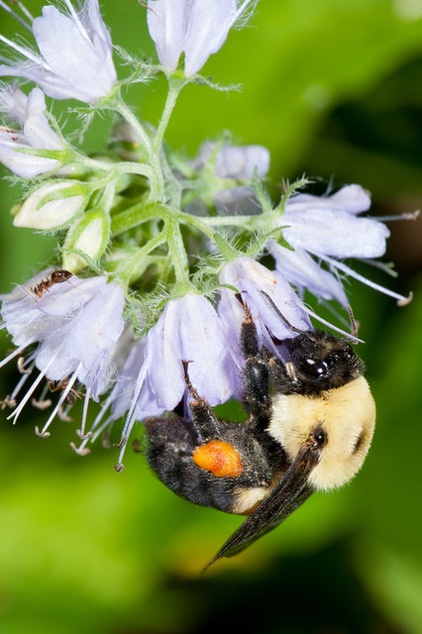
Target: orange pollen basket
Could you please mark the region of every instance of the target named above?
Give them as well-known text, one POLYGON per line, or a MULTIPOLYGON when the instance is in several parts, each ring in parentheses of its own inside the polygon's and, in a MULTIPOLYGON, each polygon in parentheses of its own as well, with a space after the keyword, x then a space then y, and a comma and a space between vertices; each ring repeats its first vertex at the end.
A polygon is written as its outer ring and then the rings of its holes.
POLYGON ((206 444, 198 447, 194 451, 193 456, 193 460, 196 465, 203 469, 211 472, 215 477, 237 477, 242 473, 243 469, 242 460, 240 455, 232 445, 223 441, 217 440, 212 440, 206 444))

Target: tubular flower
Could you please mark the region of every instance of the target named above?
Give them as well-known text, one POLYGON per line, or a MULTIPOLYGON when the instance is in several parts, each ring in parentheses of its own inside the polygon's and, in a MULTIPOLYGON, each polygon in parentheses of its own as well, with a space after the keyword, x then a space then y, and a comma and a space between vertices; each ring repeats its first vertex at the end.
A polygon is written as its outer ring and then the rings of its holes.
POLYGON ((159 406, 167 410, 173 410, 180 401, 186 388, 181 360, 187 361, 190 380, 201 395, 214 405, 227 401, 233 393, 232 381, 233 369, 227 351, 225 338, 218 315, 211 303, 202 296, 190 293, 183 297, 169 302, 164 310, 157 323, 148 334, 145 351, 145 362, 148 368, 148 382, 159 406), (160 363, 156 363, 157 358, 161 359, 160 363))
POLYGON ((167 70, 172 72, 177 69, 180 56, 184 51, 184 73, 188 77, 198 73, 209 57, 220 49, 227 37, 230 30, 252 4, 252 0, 245 0, 241 2, 234 0, 148 0, 148 13, 147 17, 150 34, 155 44, 160 62, 167 70))
MULTIPOLYGON (((115 420, 126 414, 126 420, 122 435, 122 447, 119 464, 123 456, 126 442, 136 421, 142 420, 149 416, 161 416, 164 412, 174 410, 186 395, 186 380, 184 368, 185 363, 190 381, 200 395, 213 405, 225 402, 231 398, 238 384, 238 369, 232 359, 221 320, 212 304, 204 297, 193 293, 189 293, 181 298, 169 301, 159 319, 144 338, 133 344, 131 351, 103 408, 100 418, 95 422, 91 431, 95 432, 106 409, 110 404, 112 410, 111 419, 115 420)), ((78 451, 84 453, 86 441, 78 451)))
POLYGON ((21 130, 15 130, 4 126, 0 128, 0 162, 17 175, 26 178, 32 178, 43 173, 55 170, 62 166, 62 160, 37 155, 36 150, 56 150, 60 151, 65 149, 65 145, 61 138, 51 129, 46 113, 46 106, 43 92, 38 88, 34 88, 27 97, 16 85, 2 87, 0 94, 0 109, 11 122, 20 126, 21 130))
MULTIPOLYGON (((204 297, 190 293, 181 298, 168 302, 156 325, 149 331, 144 341, 138 344, 137 359, 143 359, 142 365, 136 371, 139 375, 131 377, 138 383, 138 391, 145 389, 148 399, 141 395, 139 403, 133 402, 126 409, 137 409, 137 418, 142 419, 145 414, 139 404, 151 401, 145 408, 149 412, 153 402, 157 413, 173 410, 183 398, 186 387, 182 361, 187 361, 190 380, 201 395, 214 405, 224 402, 230 398, 233 392, 233 367, 227 352, 225 337, 218 315, 211 303, 204 297)), ((127 374, 127 369, 132 367, 135 358, 128 357, 128 368, 123 368, 122 375, 127 374)))
MULTIPOLYGON (((44 380, 57 383, 62 391, 59 403, 45 427, 44 431, 57 413, 76 383, 86 387, 86 402, 91 398, 95 400, 110 386, 114 371, 112 357, 117 343, 123 332, 125 323, 122 315, 124 303, 124 293, 119 284, 113 282, 107 283, 107 277, 103 276, 81 279, 65 271, 55 271, 50 269, 42 272, 7 295, 1 296, 3 325, 11 335, 16 349, 1 365, 13 358, 27 354, 26 359, 20 363, 25 381, 36 367, 40 372, 20 403, 16 406, 16 399, 21 388, 21 383, 8 400, 8 404, 15 407, 11 417, 16 420, 28 400, 34 396, 38 387, 44 380)), ((49 393, 44 390, 43 398, 49 393)))
POLYGON ((270 154, 267 148, 259 145, 233 146, 226 144, 219 149, 217 143, 205 142, 200 148, 197 159, 190 164, 193 168, 205 172, 211 191, 209 197, 216 207, 219 214, 247 214, 259 212, 259 206, 252 187, 241 182, 246 180, 250 182, 254 176, 264 178, 269 170, 270 162, 270 154))
POLYGON ((390 234, 385 224, 373 218, 361 217, 359 214, 370 209, 370 198, 367 192, 357 185, 348 185, 329 197, 321 197, 305 194, 296 195, 289 200, 279 222, 283 227, 283 238, 292 247, 292 251, 273 241, 267 243, 267 249, 274 257, 277 269, 283 272, 289 281, 302 292, 308 290, 317 297, 324 300, 335 299, 343 305, 348 304, 347 297, 340 279, 343 273, 353 277, 395 298, 401 302, 405 302, 406 298, 380 286, 360 275, 341 261, 346 258, 354 258, 367 260, 385 255, 386 241, 390 234), (328 271, 321 268, 321 261, 327 265, 328 271))
POLYGON ((310 330, 311 326, 305 307, 282 274, 278 271, 272 271, 253 259, 243 256, 223 266, 219 278, 221 289, 221 297, 218 307, 218 311, 224 327, 227 341, 234 359, 242 366, 244 361, 240 352, 240 345, 239 341, 241 325, 245 318, 244 309, 232 289, 234 287, 240 292, 243 300, 246 304, 256 325, 260 343, 272 347, 271 336, 280 340, 294 336, 289 324, 302 331, 310 330), (271 303, 270 299, 286 320, 281 320, 271 303))
POLYGON ((0 76, 9 76, 22 77, 39 85, 47 95, 59 100, 73 98, 83 102, 94 104, 104 97, 109 95, 117 80, 116 72, 112 59, 112 42, 108 31, 100 15, 98 0, 87 0, 82 10, 77 12, 69 0, 64 1, 69 12, 65 13, 52 6, 44 6, 41 17, 33 19, 32 25, 26 25, 35 38, 39 53, 1 36, 1 40, 22 57, 21 61, 0 64, 0 76))

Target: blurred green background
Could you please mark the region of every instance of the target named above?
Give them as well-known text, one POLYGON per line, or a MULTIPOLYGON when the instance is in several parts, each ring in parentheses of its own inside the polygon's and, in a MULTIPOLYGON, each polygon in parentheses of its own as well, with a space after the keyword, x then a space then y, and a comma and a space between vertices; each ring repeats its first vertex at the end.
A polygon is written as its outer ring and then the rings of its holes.
MULTIPOLYGON (((219 562, 202 578, 199 571, 240 522, 239 518, 192 506, 170 493, 151 476, 142 455, 127 451, 123 474, 113 470, 116 454, 97 445, 86 459, 74 455, 69 447, 78 423, 57 423, 49 440, 36 438, 32 429, 41 420, 29 409, 14 428, 1 412, 0 445, 0 632, 142 634, 209 633, 236 625, 239 630, 269 634, 422 633, 422 478, 420 440, 422 397, 422 225, 420 221, 391 223, 392 237, 386 261, 395 260, 399 278, 388 278, 379 271, 360 268, 377 281, 407 295, 412 289, 416 297, 408 307, 398 308, 394 301, 352 282, 349 295, 366 344, 360 348, 378 407, 378 424, 373 446, 362 472, 350 485, 335 493, 315 495, 283 525, 236 558, 219 562)), ((241 83, 241 90, 228 94, 190 85, 182 96, 169 129, 169 143, 194 155, 202 141, 231 130, 234 142, 263 144, 272 151, 271 180, 277 185, 305 174, 316 179, 316 191, 357 181, 373 193, 373 212, 382 215, 413 211, 422 206, 422 0, 261 0, 256 14, 245 30, 232 32, 222 51, 208 61, 203 71, 222 84, 241 83)), ((9 209, 19 196, 19 188, 8 180, 1 181, 0 290, 6 292, 48 263, 54 253, 54 241, 28 231, 13 229, 9 209)), ((154 54, 145 27, 145 9, 134 0, 102 0, 103 13, 116 42, 138 56, 154 54)), ((146 120, 156 123, 163 103, 164 84, 159 81, 146 88, 135 86, 126 96, 146 120)), ((99 150, 107 138, 107 117, 86 136, 86 149, 99 150)), ((18 378, 12 364, 1 371, 1 396, 8 394, 18 378)), ((1 31, 11 37, 17 26, 2 12, 1 31)), ((28 0, 25 4, 37 15, 43 3, 28 0)))

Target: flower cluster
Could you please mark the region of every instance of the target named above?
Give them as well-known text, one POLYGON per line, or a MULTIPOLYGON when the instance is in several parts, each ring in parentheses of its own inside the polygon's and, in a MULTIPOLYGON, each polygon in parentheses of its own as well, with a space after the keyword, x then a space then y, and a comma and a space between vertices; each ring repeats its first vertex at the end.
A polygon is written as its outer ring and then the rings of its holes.
POLYGON ((267 346, 312 328, 311 318, 320 319, 304 300, 308 291, 320 302, 336 301, 344 309, 349 304, 344 279, 350 275, 404 303, 406 299, 363 278, 344 259, 370 260, 384 255, 389 232, 383 222, 363 215, 370 207, 369 194, 357 185, 345 186, 336 193, 320 197, 298 192, 307 184, 303 180, 284 190, 279 200, 272 200, 264 185, 271 157, 262 146, 233 146, 226 138, 202 144, 195 159, 172 153, 164 142, 166 128, 179 94, 188 82, 204 83, 198 74, 210 56, 220 50, 232 27, 249 18, 256 3, 252 0, 149 0, 142 5, 160 64, 134 63, 131 79, 139 82, 163 72, 168 82, 168 94, 157 129, 138 119, 121 97, 120 85, 129 81, 117 79, 110 34, 102 19, 97 0, 88 0, 78 10, 67 0, 59 8, 48 5, 35 20, 26 9, 21 17, 0 0, 0 7, 11 14, 31 33, 36 45, 18 43, 0 35, 0 41, 14 53, 0 65, 0 76, 19 78, 36 85, 25 94, 16 82, 0 86, 0 110, 5 121, 0 129, 0 160, 13 174, 26 181, 26 198, 14 208, 14 225, 59 235, 59 261, 1 298, 3 327, 11 336, 15 349, 0 366, 15 358, 22 378, 2 404, 13 409, 9 417, 15 422, 27 403, 52 411, 38 434, 45 438, 55 417, 67 419, 76 399, 83 399, 82 422, 77 431, 81 443, 73 448, 80 454, 89 452, 87 445, 123 418, 118 469, 122 468, 123 453, 134 424, 150 416, 163 416, 181 406, 186 398, 185 363, 193 387, 213 406, 242 396, 242 355, 239 337, 246 304, 256 324, 260 343, 267 346), (118 115, 108 155, 88 156, 70 142, 47 107, 45 97, 62 100, 73 99, 83 103, 90 120, 100 109, 109 109, 118 115), (88 404, 100 400, 99 414, 90 426, 88 404))

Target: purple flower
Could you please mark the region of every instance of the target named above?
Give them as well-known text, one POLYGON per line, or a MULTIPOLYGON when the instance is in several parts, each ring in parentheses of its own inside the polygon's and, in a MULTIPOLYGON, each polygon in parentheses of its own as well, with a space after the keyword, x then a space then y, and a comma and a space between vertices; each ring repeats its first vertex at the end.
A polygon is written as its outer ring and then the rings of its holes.
MULTIPOLYGON (((27 378, 35 367, 39 370, 39 374, 11 416, 16 420, 25 405, 44 380, 56 382, 64 387, 57 406, 44 427, 43 433, 60 409, 76 382, 86 387, 86 402, 91 398, 95 400, 108 389, 114 376, 113 355, 117 343, 123 332, 125 323, 122 315, 125 300, 122 286, 113 282, 107 283, 107 276, 102 276, 82 279, 67 273, 56 281, 57 271, 45 270, 9 294, 1 296, 3 325, 10 334, 17 349, 7 358, 0 365, 15 357, 23 355, 30 346, 36 346, 28 355, 23 364, 27 378)), ((9 400, 13 405, 20 387, 12 395, 9 400)))
POLYGON ((290 250, 271 240, 266 246, 275 260, 277 269, 283 273, 291 284, 303 293, 306 289, 322 300, 335 299, 343 305, 348 305, 348 300, 341 280, 342 274, 347 274, 403 302, 406 298, 380 286, 360 275, 341 261, 346 258, 371 259, 384 255, 386 248, 386 240, 390 233, 388 229, 382 222, 358 215, 370 207, 370 196, 359 185, 348 185, 331 196, 321 197, 304 194, 296 195, 288 201, 280 220, 283 230, 283 237, 292 248, 290 250), (323 268, 320 263, 326 263, 328 271, 323 268))
MULTIPOLYGON (((161 416, 164 412, 174 410, 186 394, 186 385, 183 367, 183 361, 188 363, 188 375, 193 386, 212 406, 230 400, 236 388, 238 380, 238 370, 231 357, 221 322, 217 313, 212 304, 204 297, 193 293, 189 293, 179 299, 172 300, 167 303, 159 319, 143 339, 134 344, 101 415, 105 414, 106 406, 111 405, 112 412, 111 419, 115 420, 126 414, 126 420, 122 435, 122 448, 119 460, 121 464, 126 442, 136 421, 141 421, 148 416, 161 416)), ((94 425, 99 426, 100 419, 94 425)))
MULTIPOLYGON (((98 0, 87 0, 82 10, 77 12, 69 0, 63 0, 69 12, 63 12, 50 5, 43 8, 42 16, 34 19, 32 25, 26 26, 34 35, 40 54, 0 35, 0 40, 24 58, 20 61, 0 65, 0 76, 9 76, 22 77, 39 85, 46 94, 56 99, 66 99, 73 98, 87 103, 94 104, 110 94, 117 80, 116 73, 112 59, 112 44, 109 33, 100 15, 98 0)), ((8 8, 1 3, 4 9, 8 8)))
MULTIPOLYGON (((148 333, 145 340, 142 366, 139 373, 142 378, 142 383, 147 385, 148 400, 153 402, 157 413, 173 410, 181 400, 186 390, 182 361, 187 361, 190 380, 199 393, 213 405, 227 401, 233 393, 233 368, 227 349, 223 330, 217 313, 211 303, 205 297, 190 293, 181 298, 169 301, 158 321, 148 333)), ((144 415, 137 406, 137 417, 141 419, 144 415)))
POLYGON ((65 150, 65 145, 61 138, 51 129, 46 113, 46 107, 43 92, 38 88, 34 88, 27 97, 16 85, 2 87, 0 91, 0 111, 6 114, 11 122, 19 125, 20 130, 16 130, 5 127, 0 127, 0 162, 17 175, 26 178, 32 178, 38 175, 61 167, 62 162, 56 159, 38 155, 34 150, 65 150))
POLYGON ((221 47, 226 39, 231 28, 245 13, 252 4, 252 0, 245 0, 241 3, 234 0, 148 0, 148 8, 147 17, 150 34, 155 43, 160 63, 168 70, 172 72, 177 69, 180 56, 184 51, 184 73, 188 77, 198 73, 210 55, 216 53, 221 47))
POLYGON ((248 257, 242 256, 222 267, 219 278, 221 286, 221 297, 218 307, 218 311, 226 333, 226 337, 234 362, 243 367, 244 361, 239 342, 241 325, 245 318, 244 308, 236 297, 233 287, 241 293, 242 298, 249 310, 257 328, 260 345, 266 345, 272 348, 271 336, 280 340, 293 337, 297 334, 290 329, 288 323, 302 331, 310 330, 311 326, 308 314, 304 306, 283 275, 278 271, 271 271, 263 265, 248 257), (269 296, 286 321, 282 320, 264 293, 269 296))
POLYGON ((204 142, 199 149, 198 157, 194 163, 195 169, 203 169, 211 162, 215 164, 214 173, 217 178, 246 179, 251 179, 255 173, 262 178, 266 175, 269 169, 270 159, 269 151, 265 147, 258 145, 234 146, 226 144, 218 150, 217 144, 213 142, 204 142))
POLYGON ((252 186, 242 184, 237 185, 235 181, 251 180, 255 175, 261 178, 265 177, 269 169, 270 163, 270 154, 266 147, 258 145, 234 146, 226 144, 219 149, 217 143, 207 142, 200 147, 197 159, 191 162, 195 170, 202 170, 206 173, 205 183, 210 182, 210 192, 209 196, 210 202, 215 204, 219 214, 256 214, 260 210, 252 186))

